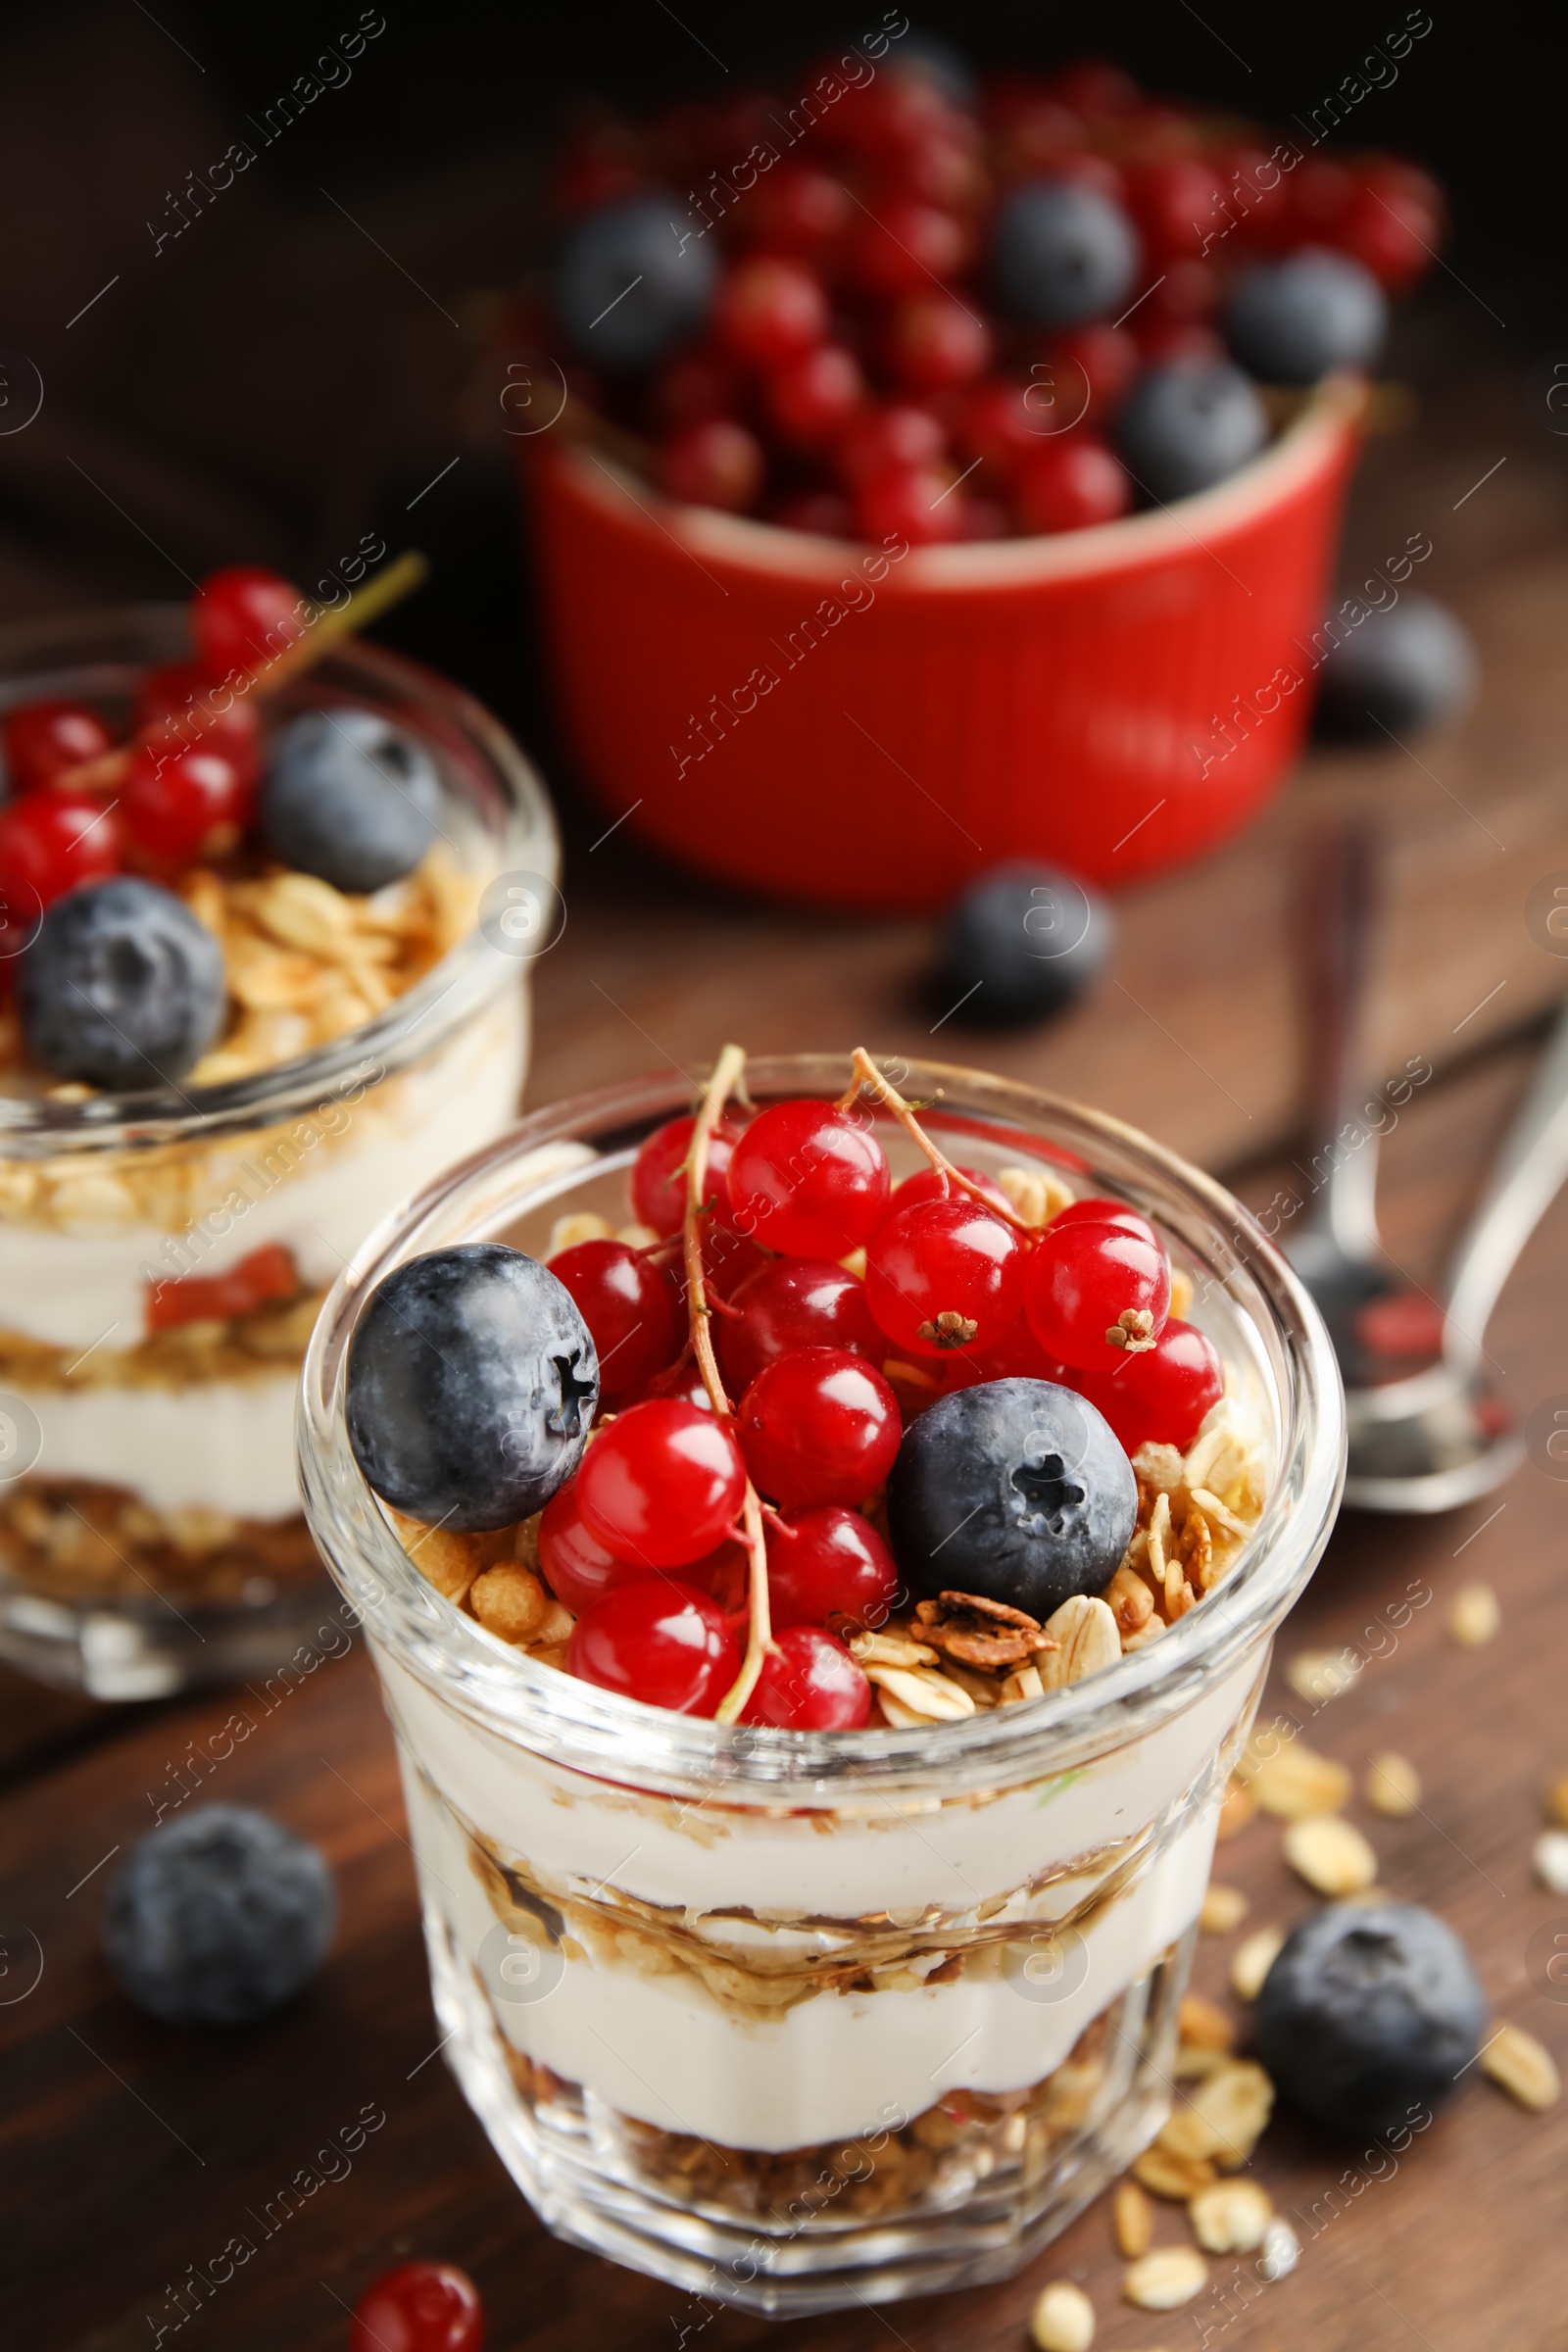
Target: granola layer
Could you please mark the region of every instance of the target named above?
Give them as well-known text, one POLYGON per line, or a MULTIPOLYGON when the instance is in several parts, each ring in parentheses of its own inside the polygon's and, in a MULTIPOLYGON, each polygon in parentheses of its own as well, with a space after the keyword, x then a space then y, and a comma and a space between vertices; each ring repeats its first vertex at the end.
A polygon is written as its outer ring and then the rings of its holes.
POLYGON ((0 1493, 0 1571, 29 1589, 57 1600, 146 1599, 157 1593, 184 1602, 244 1602, 258 1598, 258 1586, 303 1585, 321 1576, 320 1564, 303 1516, 274 1521, 236 1519, 215 1510, 194 1509, 158 1513, 126 1490, 86 1481, 27 1480, 0 1493))

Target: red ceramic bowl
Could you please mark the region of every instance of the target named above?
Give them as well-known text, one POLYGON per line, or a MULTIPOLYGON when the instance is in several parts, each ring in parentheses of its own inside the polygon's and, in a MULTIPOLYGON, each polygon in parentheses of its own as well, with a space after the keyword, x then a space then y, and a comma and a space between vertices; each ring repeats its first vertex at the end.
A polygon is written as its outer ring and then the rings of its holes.
POLYGON ((937 907, 974 871, 1015 857, 1052 863, 1112 888, 1192 858, 1236 832, 1275 790, 1296 756, 1312 703, 1312 632, 1319 624, 1366 392, 1359 379, 1329 380, 1273 445, 1226 483, 1177 505, 1066 535, 908 551, 901 558, 664 500, 594 447, 551 435, 529 467, 535 545, 558 701, 572 753, 609 810, 660 851, 721 881, 797 899, 861 908, 937 907))

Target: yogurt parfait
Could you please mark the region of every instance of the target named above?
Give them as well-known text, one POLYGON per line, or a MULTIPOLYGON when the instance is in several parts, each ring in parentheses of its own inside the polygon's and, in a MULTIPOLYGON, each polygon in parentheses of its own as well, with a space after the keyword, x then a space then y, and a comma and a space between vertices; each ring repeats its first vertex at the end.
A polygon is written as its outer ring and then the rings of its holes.
MULTIPOLYGON (((541 1112, 415 1201, 364 1248, 335 1287, 308 1355, 300 1429, 307 1514, 329 1566, 367 1625, 398 1738, 446 2056, 526 2195, 560 2234, 710 2297, 787 2315, 957 2285, 1013 2272, 1150 2140, 1167 2116, 1177 2015, 1226 1782, 1247 1738, 1274 1628, 1315 1565, 1339 1496, 1344 1426, 1332 1352, 1309 1302, 1245 1213, 1210 1182, 1114 1121, 997 1078, 853 1056, 747 1057, 727 1048, 699 1105, 650 1083, 541 1112)), ((1267 2103, 1228 2118, 1228 2161, 1245 2162, 1267 2103)))
POLYGON ((315 1627, 327 1591, 298 1501, 291 1416, 305 1344, 322 1298, 369 1223, 453 1157, 490 1142, 514 1116, 525 1063, 527 955, 545 940, 558 853, 540 783, 503 731, 462 693, 350 633, 273 575, 243 566, 204 581, 188 612, 153 607, 11 632, 0 644, 0 1655, 103 1697, 155 1696, 191 1681, 272 1671, 315 1627), (535 919, 486 919, 509 892, 535 919))

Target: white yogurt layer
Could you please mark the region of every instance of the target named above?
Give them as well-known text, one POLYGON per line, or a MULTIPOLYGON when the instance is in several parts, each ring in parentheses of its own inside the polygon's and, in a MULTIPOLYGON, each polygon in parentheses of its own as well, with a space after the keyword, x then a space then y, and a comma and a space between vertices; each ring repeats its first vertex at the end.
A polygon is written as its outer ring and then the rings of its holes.
MULTIPOLYGON (((1060 1780, 973 1803, 890 1796, 836 1810, 826 1836, 818 1813, 750 1813, 638 1797, 545 1762, 461 1719, 383 1653, 377 1659, 400 1737, 412 1833, 426 1903, 446 1920, 457 1949, 496 1993, 495 1954, 506 1936, 472 1865, 465 1820, 549 1886, 589 1897, 602 1889, 685 1908, 684 1929, 732 1946, 749 1940, 826 1954, 832 1940, 813 1930, 758 1923, 887 1913, 913 1926, 930 1905, 951 1917, 1011 1893, 997 1919, 1047 1922, 1075 1913, 1118 1859, 1105 1853, 1152 1824, 1209 1762, 1248 1702, 1257 1666, 1250 1660, 1162 1728, 1060 1780), (1047 1873, 1099 1852, 1100 1861, 1026 1893, 1047 1873), (738 1908, 759 1915, 752 1923, 706 1916, 738 1908)), ((552 1965, 539 1996, 495 2001, 502 2029, 517 2048, 639 2121, 725 2145, 781 2152, 919 2113, 956 2087, 997 2092, 1026 2088, 1062 2062, 1085 2026, 1189 1927, 1202 1901, 1219 1792, 1131 1884, 1091 1920, 1046 1998, 986 1967, 917 1989, 817 1994, 761 2023, 711 1999, 689 1973, 659 1974, 582 1954, 552 1965)))
MULTIPOLYGON (((200 1230, 188 1272, 219 1275, 267 1244, 288 1247, 307 1286, 318 1287, 332 1281, 369 1229, 401 1199, 492 1139, 515 1116, 526 1055, 527 1006, 522 990, 513 990, 426 1064, 389 1079, 338 1112, 348 1123, 342 1133, 280 1152, 281 1141, 303 1137, 304 1120, 254 1135, 218 1165, 211 1196, 216 1209, 232 1191, 256 1196, 220 1235, 200 1230)), ((168 1266, 166 1230, 147 1222, 52 1227, 0 1219, 0 1328, 60 1348, 133 1348, 146 1334, 147 1271, 168 1266)), ((92 1171, 113 1175, 112 1159, 92 1171)))

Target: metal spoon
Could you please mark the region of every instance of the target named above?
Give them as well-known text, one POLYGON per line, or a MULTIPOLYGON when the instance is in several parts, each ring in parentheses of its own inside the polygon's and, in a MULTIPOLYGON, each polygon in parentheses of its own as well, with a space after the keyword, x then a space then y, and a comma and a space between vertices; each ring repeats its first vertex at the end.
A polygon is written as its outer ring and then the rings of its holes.
POLYGON ((1374 908, 1371 847, 1365 831, 1351 825, 1321 839, 1306 860, 1302 951, 1312 1001, 1315 1057, 1313 1098, 1328 1136, 1329 1174, 1307 1227, 1285 1243, 1286 1252, 1326 1317, 1347 1384, 1348 1464, 1344 1499, 1362 1508, 1401 1514, 1448 1510, 1492 1491, 1516 1469, 1524 1448, 1510 1410, 1483 1376, 1485 1328, 1507 1275, 1568 1171, 1568 1008, 1559 1021, 1449 1271, 1445 1297, 1442 1352, 1438 1362, 1405 1379, 1378 1384, 1355 1322, 1367 1302, 1401 1286, 1380 1256, 1374 1200, 1378 1136, 1356 1116, 1359 1024, 1374 908))

